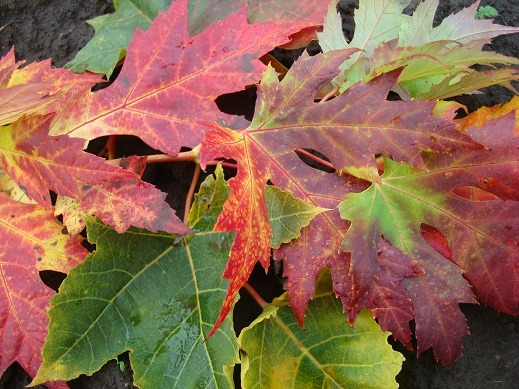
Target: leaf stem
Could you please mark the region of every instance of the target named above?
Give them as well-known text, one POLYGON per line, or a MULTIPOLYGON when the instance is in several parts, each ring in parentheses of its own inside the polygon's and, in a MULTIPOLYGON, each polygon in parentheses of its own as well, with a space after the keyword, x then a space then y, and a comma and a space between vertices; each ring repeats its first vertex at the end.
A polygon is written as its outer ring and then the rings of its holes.
POLYGON ((107 153, 107 159, 110 160, 115 159, 116 153, 116 145, 117 135, 110 135, 108 138, 106 145, 107 153))
POLYGON ((224 161, 216 160, 212 160, 207 163, 208 166, 212 165, 216 165, 221 164, 223 168, 224 167, 235 169, 239 168, 238 167, 236 163, 233 163, 224 161))
POLYGON ((185 225, 187 223, 190 210, 195 191, 198 183, 198 180, 200 176, 201 169, 200 164, 196 164, 195 169, 190 187, 186 197, 184 212, 184 216, 183 220, 185 225))
POLYGON ((192 152, 194 151, 192 150, 184 152, 180 152, 177 156, 172 156, 165 154, 153 155, 147 156, 147 164, 164 163, 168 162, 189 161, 196 162, 198 155, 192 152))
POLYGON ((311 153, 301 148, 299 148, 295 150, 295 151, 309 158, 315 162, 320 164, 331 169, 336 170, 334 166, 329 162, 323 159, 318 157, 311 153))
POLYGON ((258 304, 262 309, 265 309, 269 305, 259 294, 247 281, 243 286, 251 296, 258 304))
POLYGON ((325 102, 335 95, 338 90, 338 86, 335 86, 332 90, 323 97, 319 102, 319 104, 325 102))

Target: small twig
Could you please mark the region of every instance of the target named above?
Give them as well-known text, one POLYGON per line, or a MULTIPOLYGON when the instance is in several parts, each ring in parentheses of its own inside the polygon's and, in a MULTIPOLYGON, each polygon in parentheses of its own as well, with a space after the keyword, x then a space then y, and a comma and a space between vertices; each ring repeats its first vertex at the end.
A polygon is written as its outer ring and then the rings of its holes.
POLYGON ((184 218, 183 220, 185 224, 187 223, 190 210, 195 191, 198 183, 198 180, 200 176, 201 169, 200 164, 196 164, 195 169, 190 187, 186 197, 184 213, 184 218))
POLYGON ((299 148, 295 150, 295 151, 309 158, 315 162, 320 164, 331 169, 336 170, 334 166, 329 162, 320 158, 309 152, 301 148, 299 148))
POLYGON ((196 162, 198 156, 192 150, 185 152, 181 152, 176 156, 172 156, 165 154, 153 155, 147 156, 147 164, 163 163, 170 162, 189 161, 196 162))
POLYGON ((232 163, 224 161, 216 160, 212 160, 207 163, 207 166, 211 166, 221 164, 223 168, 224 167, 235 169, 239 168, 238 167, 236 163, 232 163))
POLYGON ((244 284, 244 287, 251 296, 262 309, 264 309, 269 305, 259 294, 248 282, 244 284))
POLYGON ((332 90, 323 97, 319 102, 319 104, 325 102, 335 95, 338 90, 339 87, 337 86, 335 86, 332 90))
POLYGON ((110 160, 115 159, 116 153, 116 145, 117 135, 110 135, 106 144, 107 155, 107 159, 110 160))

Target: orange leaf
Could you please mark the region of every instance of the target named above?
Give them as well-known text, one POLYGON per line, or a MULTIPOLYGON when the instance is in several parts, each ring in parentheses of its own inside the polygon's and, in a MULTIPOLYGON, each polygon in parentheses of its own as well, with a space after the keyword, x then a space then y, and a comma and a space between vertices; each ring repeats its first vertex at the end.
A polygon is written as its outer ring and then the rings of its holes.
MULTIPOLYGON (((251 156, 258 155, 262 152, 241 133, 227 129, 215 128, 215 130, 207 133, 205 142, 218 145, 218 156, 236 159, 239 165, 237 176, 228 181, 231 193, 226 202, 215 226, 215 231, 230 232, 236 232, 236 237, 232 246, 229 261, 224 272, 223 277, 230 280, 226 297, 218 319, 208 336, 212 335, 218 328, 230 311, 234 303, 234 299, 240 288, 244 285, 257 262, 261 263, 264 268, 268 269, 270 258, 270 240, 272 233, 265 202, 265 186, 267 181, 268 167, 261 158, 251 158, 251 156), (245 165, 242 169, 241 164, 245 165)), ((206 156, 206 160, 212 158, 210 151, 206 156)))
POLYGON ((519 136, 519 96, 514 96, 510 101, 502 105, 499 104, 492 107, 486 107, 484 106, 463 118, 456 120, 456 121, 460 126, 461 130, 466 131, 472 126, 481 127, 492 119, 496 119, 505 115, 515 110, 515 131, 514 129, 515 136, 519 136))

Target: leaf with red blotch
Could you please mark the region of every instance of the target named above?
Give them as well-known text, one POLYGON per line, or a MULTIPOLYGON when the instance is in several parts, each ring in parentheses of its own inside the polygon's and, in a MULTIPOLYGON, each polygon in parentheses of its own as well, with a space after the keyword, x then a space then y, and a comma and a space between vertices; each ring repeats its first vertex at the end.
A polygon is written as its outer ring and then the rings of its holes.
MULTIPOLYGON (((69 236, 62 233, 62 226, 54 218, 51 211, 37 205, 21 204, 12 200, 5 193, 0 193, 0 233, 2 237, 0 248, 0 275, 2 288, 0 288, 0 316, 2 320, 0 324, 0 376, 13 362, 17 361, 30 376, 34 377, 42 361, 40 354, 47 331, 48 320, 47 309, 49 301, 54 292, 41 281, 37 270, 52 270, 66 273, 73 267, 84 259, 89 252, 81 246, 81 239, 70 240, 69 236)), ((48 386, 56 388, 68 388, 65 383, 54 382, 48 386)))
MULTIPOLYGON (((402 253, 425 273, 399 282, 412 305, 412 316, 415 320, 419 354, 431 346, 437 358, 449 367, 462 352, 461 337, 469 332, 458 304, 474 302, 473 292, 482 301, 500 311, 511 314, 519 314, 519 194, 517 190, 519 179, 519 138, 513 135, 515 119, 512 113, 489 122, 480 128, 472 128, 469 132, 476 140, 488 146, 490 150, 456 151, 451 155, 426 153, 424 159, 428 171, 417 170, 406 164, 400 165, 388 159, 385 160, 385 170, 380 183, 375 183, 363 193, 349 194, 339 207, 342 217, 352 223, 342 247, 344 251, 351 253, 351 273, 360 284, 356 291, 359 300, 376 292, 376 282, 370 283, 382 268, 378 264, 382 238, 398 249, 398 253, 389 256, 390 262, 402 264, 402 253), (474 188, 494 196, 478 198, 469 195, 465 188, 474 188), (431 228, 438 231, 438 237, 431 236, 431 228), (424 237, 424 225, 428 226, 425 230, 430 236, 424 237), (441 241, 449 244, 445 251, 441 241)), ((383 329, 389 330, 404 343, 409 342, 408 334, 402 332, 402 323, 381 322, 383 329)), ((367 305, 371 308, 380 302, 373 298, 367 305)), ((391 301, 391 307, 396 308, 400 304, 391 301)))
POLYGON ((89 89, 95 84, 100 81, 99 76, 88 74, 78 75, 64 69, 51 69, 50 60, 31 64, 22 69, 18 69, 25 61, 15 62, 14 48, 0 60, 0 125, 10 124, 23 115, 32 113, 47 109, 61 99, 65 98, 66 93, 78 93, 84 85, 89 89))
POLYGON ((0 135, 0 164, 8 173, 26 192, 29 197, 45 207, 50 207, 49 189, 60 195, 79 200, 84 213, 96 215, 119 232, 123 232, 131 225, 155 231, 160 230, 173 233, 190 233, 189 229, 182 223, 164 200, 166 195, 151 185, 140 181, 137 174, 110 164, 103 159, 82 151, 84 141, 63 136, 52 137, 47 134, 54 115, 25 117, 4 128, 0 135), (103 201, 92 202, 94 197, 103 201))
POLYGON ((50 135, 68 134, 69 136, 90 139, 105 135, 118 134, 135 135, 154 148, 175 156, 182 146, 194 147, 200 143, 204 136, 199 121, 225 123, 232 121, 233 116, 222 113, 214 102, 218 96, 243 89, 246 85, 253 84, 259 80, 265 67, 258 58, 275 47, 289 41, 288 36, 306 27, 305 23, 297 24, 289 27, 273 23, 247 24, 245 9, 209 27, 197 36, 189 37, 187 30, 187 0, 176 0, 165 13, 160 13, 146 32, 137 30, 128 48, 125 63, 120 74, 113 84, 107 88, 84 96, 84 100, 60 113, 59 118, 51 128, 50 135))
MULTIPOLYGON (((238 161, 238 175, 229 181, 232 192, 214 229, 224 231, 236 231, 236 238, 224 277, 232 279, 217 327, 230 308, 235 294, 247 279, 255 263, 260 262, 264 267, 268 267, 270 252, 270 228, 265 210, 264 190, 267 179, 285 190, 290 190, 295 197, 320 208, 335 208, 345 193, 363 186, 348 180, 347 175, 340 177, 315 170, 302 162, 294 151, 301 148, 313 149, 326 155, 336 170, 379 182, 375 154, 383 153, 422 167, 421 150, 447 151, 453 148, 465 149, 482 147, 468 136, 456 130, 455 125, 430 115, 435 103, 387 101, 386 96, 398 78, 398 72, 389 73, 367 84, 359 84, 330 101, 315 104, 314 97, 339 71, 337 66, 356 50, 345 50, 309 57, 306 53, 296 62, 280 83, 273 68, 269 67, 259 87, 254 120, 249 128, 240 132, 215 126, 207 132, 200 153, 202 165, 215 158, 229 158, 238 161)), ((287 266, 286 273, 307 272, 307 277, 289 276, 289 292, 292 305, 301 324, 307 303, 313 293, 313 280, 324 266, 330 265, 334 282, 342 282, 348 262, 347 255, 338 253, 347 226, 333 210, 316 216, 294 245, 304 245, 296 260, 287 266), (295 281, 305 285, 295 292, 300 299, 295 301, 290 294, 290 287, 295 281)), ((336 285, 338 293, 348 293, 336 285)))

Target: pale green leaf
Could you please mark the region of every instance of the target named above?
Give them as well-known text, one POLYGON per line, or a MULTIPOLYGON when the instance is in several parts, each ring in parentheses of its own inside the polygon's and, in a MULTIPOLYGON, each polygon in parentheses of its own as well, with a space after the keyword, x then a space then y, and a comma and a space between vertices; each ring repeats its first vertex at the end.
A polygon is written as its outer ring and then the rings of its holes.
POLYGON ((465 8, 456 14, 452 14, 447 17, 437 26, 433 27, 434 17, 439 4, 439 0, 426 0, 419 3, 413 15, 411 22, 402 25, 402 30, 400 33, 398 45, 402 47, 407 46, 419 46, 434 41, 449 40, 464 44, 484 39, 488 43, 494 37, 505 34, 519 32, 518 28, 493 24, 491 20, 477 20, 476 15, 479 2, 475 2, 469 7, 465 8))
POLYGON ((399 83, 394 89, 404 99, 414 98, 423 100, 452 97, 464 93, 468 93, 490 85, 502 85, 510 88, 510 81, 517 80, 519 76, 512 71, 500 72, 500 78, 480 76, 477 71, 470 67, 475 64, 491 66, 497 64, 512 65, 517 63, 517 59, 482 50, 484 44, 489 43, 492 38, 499 35, 519 32, 519 28, 498 25, 489 20, 475 20, 477 3, 444 19, 439 26, 433 27, 434 16, 438 7, 438 0, 421 1, 412 16, 400 14, 411 1, 405 0, 387 0, 380 2, 372 0, 360 0, 358 9, 355 13, 355 35, 350 43, 345 43, 341 28, 341 20, 331 5, 324 23, 323 32, 319 34, 319 41, 324 52, 348 48, 359 48, 359 52, 354 54, 340 66, 341 72, 332 82, 342 92, 358 81, 366 82, 378 75, 403 67, 399 83))
POLYGON ((102 15, 87 22, 95 28, 95 35, 83 49, 79 51, 75 58, 65 65, 75 72, 79 72, 90 71, 96 73, 106 74, 109 79, 118 61, 125 56, 127 47, 131 39, 136 28, 146 30, 159 12, 167 9, 173 0, 150 0, 146 1, 140 0, 119 0, 116 4, 116 11, 112 14, 102 15))
POLYGON ((513 79, 519 78, 512 69, 501 69, 494 74, 495 71, 490 72, 491 76, 484 76, 484 72, 469 67, 475 64, 491 66, 498 64, 506 65, 519 64, 519 59, 505 56, 489 51, 483 51, 484 41, 476 41, 462 45, 452 41, 435 41, 413 48, 392 48, 384 44, 378 47, 368 62, 372 72, 362 80, 366 82, 379 75, 401 67, 404 67, 398 81, 408 96, 421 100, 443 99, 479 89, 488 86, 498 84, 507 84, 513 79), (446 79, 448 84, 443 85, 441 94, 437 93, 432 97, 431 91, 436 90, 437 86, 443 84, 446 79), (468 80, 478 79, 485 77, 486 82, 476 82, 468 80), (459 81, 463 81, 464 88, 460 88, 454 85, 459 81))
POLYGON ((135 384, 140 388, 218 388, 231 387, 229 370, 226 366, 237 362, 237 346, 231 320, 229 316, 212 338, 205 339, 216 319, 225 293, 228 281, 221 278, 232 242, 232 233, 203 233, 185 239, 185 243, 175 244, 178 238, 164 233, 153 234, 144 230, 132 229, 123 234, 119 234, 89 217, 87 224, 89 240, 97 245, 96 251, 81 264, 71 271, 51 303, 49 333, 42 353, 44 362, 32 384, 55 380, 68 380, 83 374, 89 375, 97 371, 104 363, 129 349, 135 384))
POLYGON ((342 64, 340 68, 342 72, 333 82, 341 86, 341 91, 343 91, 366 75, 364 68, 358 60, 363 57, 369 57, 379 44, 390 41, 397 38, 402 25, 408 22, 410 16, 401 13, 410 2, 410 0, 360 0, 359 7, 354 13, 355 31, 353 39, 345 45, 345 39, 339 37, 342 33, 342 29, 338 29, 338 18, 330 8, 323 27, 323 32, 319 37, 319 43, 323 38, 323 52, 348 48, 356 48, 360 51, 354 54, 342 64))
POLYGON ((401 368, 404 357, 399 353, 394 351, 387 342, 388 332, 383 332, 373 319, 369 311, 365 310, 359 314, 353 327, 349 326, 342 312, 341 304, 332 291, 329 271, 320 275, 314 298, 309 304, 304 330, 300 328, 291 310, 287 305, 286 296, 276 299, 250 326, 243 330, 238 340, 243 351, 242 364, 242 387, 246 389, 253 388, 392 388, 398 387, 395 378, 401 368))
POLYGON ((346 48, 357 48, 362 50, 366 56, 370 56, 375 48, 381 43, 390 41, 398 37, 402 25, 408 22, 411 17, 401 13, 409 4, 411 0, 360 0, 359 7, 355 12, 354 18, 355 22, 355 30, 354 37, 346 48))
POLYGON ((283 191, 274 186, 266 186, 266 202, 269 219, 272 229, 271 246, 275 249, 279 248, 282 243, 289 243, 290 241, 299 237, 301 229, 309 224, 312 219, 320 213, 327 209, 314 206, 294 197, 290 191, 283 191))
POLYGON ((227 182, 225 179, 223 169, 221 165, 217 165, 214 175, 209 175, 200 186, 199 192, 195 195, 193 204, 188 217, 187 225, 199 231, 211 231, 216 223, 218 217, 221 212, 223 205, 230 193, 230 190, 227 182))
POLYGON ((341 50, 349 47, 344 35, 342 28, 342 20, 341 15, 336 11, 337 0, 333 0, 329 7, 323 23, 323 31, 317 33, 319 44, 324 53, 334 50, 341 50))

